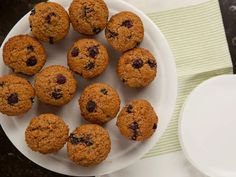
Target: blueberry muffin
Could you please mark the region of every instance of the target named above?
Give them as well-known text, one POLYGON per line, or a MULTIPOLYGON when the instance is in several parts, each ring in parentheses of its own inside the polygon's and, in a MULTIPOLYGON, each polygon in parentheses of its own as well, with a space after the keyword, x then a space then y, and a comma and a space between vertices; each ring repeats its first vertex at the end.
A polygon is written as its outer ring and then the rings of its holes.
POLYGON ((67 68, 63 66, 56 65, 52 65, 44 69, 39 73, 36 75, 35 84, 35 88, 36 94, 39 100, 44 103, 51 105, 57 106, 61 106, 66 104, 74 97, 76 90, 76 81, 73 76, 70 70, 67 68))
POLYGON ((136 88, 144 87, 148 85, 155 79, 157 72, 157 65, 156 60, 152 54, 146 49, 142 48, 135 48, 135 49, 125 52, 120 58, 118 63, 117 72, 122 82, 129 86, 129 87, 136 88))
POLYGON ((69 17, 66 11, 60 4, 53 2, 44 2, 37 4, 31 12, 29 18, 30 25, 33 36, 42 41, 51 43, 52 44, 55 42, 62 40, 68 33, 69 32, 70 22, 69 17))
POLYGON ((25 113, 30 110, 33 104, 33 100, 35 95, 34 89, 30 83, 26 79, 13 75, 7 75, 0 77, 0 112, 9 116, 16 116, 25 113))
POLYGON ((83 92, 81 94, 79 101, 80 108, 82 117, 84 117, 87 121, 101 125, 106 123, 115 117, 116 117, 120 107, 120 99, 118 93, 110 86, 106 84, 102 83, 97 83, 89 86, 85 88, 83 92))
POLYGON ((69 131, 68 127, 63 120, 59 117, 53 114, 42 114, 32 119, 31 120, 25 132, 25 139, 28 146, 31 150, 45 154, 57 152, 59 150, 64 146, 68 138, 68 135, 69 131))
POLYGON ((78 127, 70 134, 69 139, 67 143, 67 150, 69 158, 73 161, 78 165, 87 167, 90 166, 96 165, 100 163, 107 158, 111 148, 111 141, 107 130, 100 126, 95 124, 89 124, 85 125, 82 125, 78 127))
POLYGON ((69 10, 69 14, 72 25, 75 31, 76 31, 83 34, 89 35, 93 35, 97 34, 102 30, 104 29, 107 23, 109 14, 108 9, 104 1, 102 0, 73 0, 73 1, 70 6, 69 10))
POLYGON ((152 136, 156 129, 157 128, 158 118, 153 108, 149 102, 145 100, 133 100, 125 105, 125 106, 121 111, 118 116, 116 125, 117 125, 122 135, 127 138, 131 140, 138 141, 143 141, 147 139, 152 136))
POLYGON ((3 60, 6 65, 11 68, 14 72, 29 75, 34 75, 34 74, 39 72, 44 65, 46 61, 46 54, 44 48, 41 43, 34 38, 28 35, 18 35, 9 39, 5 44, 3 48, 3 60))
POLYGON ((132 49, 136 47, 142 42, 144 35, 144 29, 143 24, 140 18, 135 14, 131 12, 125 11, 123 11, 112 16, 108 23, 106 28, 105 33, 106 38, 112 47, 116 50, 120 52, 124 52, 128 50, 132 49))
POLYGON ((76 41, 73 45, 68 51, 67 58, 68 64, 71 70, 86 79, 90 79, 98 76, 107 68, 109 60, 108 54, 106 48, 99 42, 93 39, 83 39, 76 41))

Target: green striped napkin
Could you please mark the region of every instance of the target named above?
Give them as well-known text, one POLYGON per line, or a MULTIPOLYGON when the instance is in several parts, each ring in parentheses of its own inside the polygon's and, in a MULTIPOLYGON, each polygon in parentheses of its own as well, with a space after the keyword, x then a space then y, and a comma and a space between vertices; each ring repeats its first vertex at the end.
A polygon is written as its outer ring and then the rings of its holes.
POLYGON ((198 5, 161 12, 148 14, 148 15, 162 31, 167 39, 174 54, 176 61, 178 77, 178 96, 174 114, 168 128, 161 139, 151 151, 144 156, 145 157, 157 156, 160 155, 181 150, 181 149, 178 137, 178 121, 181 108, 188 94, 201 82, 214 76, 228 73, 232 73, 232 66, 224 31, 218 0, 210 0, 206 2, 198 5))

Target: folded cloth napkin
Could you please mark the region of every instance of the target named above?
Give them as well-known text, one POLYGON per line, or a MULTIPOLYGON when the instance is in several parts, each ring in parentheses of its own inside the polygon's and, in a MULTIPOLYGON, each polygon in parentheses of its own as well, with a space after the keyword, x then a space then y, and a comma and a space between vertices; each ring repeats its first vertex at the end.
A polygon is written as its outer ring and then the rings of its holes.
MULTIPOLYGON (((176 177, 180 176, 185 177, 189 176, 196 177, 192 174, 188 175, 185 174, 189 174, 189 168, 183 168, 183 173, 178 172, 182 170, 176 170, 176 164, 182 164, 182 168, 187 163, 180 151, 181 149, 178 137, 178 123, 180 110, 187 96, 197 85, 213 76, 224 74, 232 73, 232 65, 224 30, 218 0, 208 0, 196 5, 196 0, 194 1, 195 5, 164 11, 155 11, 153 7, 158 7, 159 3, 164 2, 157 0, 154 4, 154 0, 145 0, 145 5, 152 5, 152 8, 144 7, 146 13, 156 24, 161 30, 167 39, 175 57, 176 61, 178 77, 178 96, 174 113, 171 121, 167 129, 159 142, 144 156, 142 160, 128 168, 106 176, 115 177, 121 176, 126 177, 130 177, 134 176, 138 177, 142 177, 142 171, 151 168, 158 173, 153 173, 149 174, 154 177, 161 176, 176 177), (167 170, 161 170, 164 168, 158 168, 158 164, 164 163, 165 156, 170 161, 175 158, 179 159, 176 163, 169 163, 167 170), (152 9, 150 14, 147 9, 152 9), (172 152, 178 152, 172 156, 172 152), (162 171, 162 175, 157 171, 162 171), (173 170, 172 176, 170 175, 173 170)), ((142 0, 127 0, 142 9, 142 0)))
POLYGON ((178 138, 178 125, 179 113, 184 101, 187 96, 198 84, 207 79, 214 76, 226 73, 232 73, 232 65, 224 30, 219 5, 217 0, 210 0, 198 5, 160 12, 147 14, 157 25, 161 30, 167 39, 176 59, 177 72, 178 76, 178 96, 174 113, 168 128, 162 138, 152 150, 144 156, 146 157, 150 157, 181 150, 178 138))
POLYGON ((164 0, 166 1, 160 0, 144 0, 146 1, 138 0, 124 0, 127 2, 133 5, 142 10, 146 14, 154 12, 154 13, 156 12, 165 11, 173 9, 177 9, 178 8, 190 6, 198 4, 209 1, 207 0, 164 0))

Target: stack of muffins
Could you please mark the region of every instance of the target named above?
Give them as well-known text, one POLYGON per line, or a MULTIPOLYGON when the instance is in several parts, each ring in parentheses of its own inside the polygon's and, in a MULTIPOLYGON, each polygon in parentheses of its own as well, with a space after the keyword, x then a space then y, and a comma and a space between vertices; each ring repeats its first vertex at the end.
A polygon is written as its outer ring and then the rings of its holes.
MULTIPOLYGON (((11 38, 5 43, 3 50, 3 58, 4 62, 13 72, 31 76, 35 75, 34 87, 25 79, 14 74, 7 75, 0 77, 0 112, 9 116, 17 116, 25 113, 32 108, 35 96, 37 96, 38 100, 48 105, 58 106, 62 106, 70 102, 75 95, 77 88, 77 82, 73 74, 77 75, 86 79, 91 79, 102 74, 109 64, 109 58, 107 50, 104 45, 95 39, 87 38, 76 41, 73 45, 68 47, 67 56, 68 67, 57 65, 52 65, 43 69, 47 56, 44 47, 40 41, 47 42, 52 44, 62 40, 68 34, 71 22, 74 30, 81 34, 89 36, 93 36, 105 29, 105 36, 109 44, 116 50, 122 53, 118 63, 117 70, 118 75, 123 83, 132 88, 142 88, 147 86, 155 79, 157 72, 156 58, 146 49, 138 47, 144 37, 144 29, 142 21, 136 14, 126 11, 118 13, 111 17, 108 22, 109 12, 108 8, 103 0, 73 0, 69 9, 69 13, 60 5, 54 2, 45 2, 37 4, 30 14, 29 21, 32 36, 28 35, 18 35, 11 38)), ((79 126, 69 134, 69 129, 63 119, 53 114, 42 114, 32 118, 25 132, 25 139, 27 144, 32 150, 45 154, 57 152, 67 143, 67 150, 69 158, 77 164, 83 166, 97 165, 107 158, 111 148, 111 142, 108 131, 102 126, 114 118, 118 115, 116 124, 123 136, 131 140, 138 141, 143 141, 151 137, 157 127, 158 117, 150 103, 146 100, 133 100, 127 103, 118 114, 120 107, 120 100, 119 95, 116 90, 109 85, 104 83, 95 83, 86 87, 80 95, 79 104, 81 115, 84 119, 91 123, 79 126)))

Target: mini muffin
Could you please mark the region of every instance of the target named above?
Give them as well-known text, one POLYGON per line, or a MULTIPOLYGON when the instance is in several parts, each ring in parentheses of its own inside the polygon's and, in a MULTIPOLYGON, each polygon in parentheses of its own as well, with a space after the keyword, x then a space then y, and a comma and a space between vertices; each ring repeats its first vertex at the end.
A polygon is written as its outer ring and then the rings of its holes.
POLYGON ((30 83, 30 82, 23 78, 13 75, 8 75, 0 77, 0 112, 9 116, 16 116, 25 113, 30 110, 33 104, 33 100, 35 95, 34 89, 30 83))
POLYGON ((76 128, 70 135, 67 144, 67 150, 69 158, 73 161, 78 165, 87 167, 90 166, 96 165, 100 163, 107 158, 111 148, 111 141, 107 130, 100 126, 95 124, 86 124, 76 128))
POLYGON ((44 69, 39 73, 36 75, 35 84, 35 88, 36 94, 39 100, 44 103, 51 105, 57 106, 61 106, 67 104, 74 96, 76 92, 76 81, 73 76, 70 70, 67 68, 63 66, 56 65, 52 65, 44 69))
POLYGON ((144 35, 144 29, 143 24, 140 18, 135 14, 131 12, 125 11, 123 11, 112 16, 108 23, 105 31, 105 35, 108 41, 112 47, 116 50, 120 52, 124 52, 128 50, 132 49, 136 47, 142 42, 144 35))
POLYGON ((59 150, 64 146, 68 138, 68 135, 69 131, 68 127, 63 120, 59 117, 53 114, 42 114, 37 117, 33 118, 30 122, 25 132, 25 139, 28 146, 30 148, 34 151, 41 152, 39 153, 45 154, 57 152, 59 150))
POLYGON ((129 86, 129 87, 136 88, 144 87, 148 85, 155 79, 157 72, 157 65, 156 60, 152 54, 146 49, 142 48, 137 48, 132 50, 131 50, 124 53, 120 58, 118 63, 117 72, 122 82, 129 86))
POLYGON ((18 35, 9 39, 5 44, 3 50, 3 57, 4 63, 14 71, 14 72, 29 75, 34 75, 34 74, 39 72, 44 65, 46 61, 46 56, 44 48, 41 43, 34 38, 28 35, 18 35))
POLYGON ((37 4, 31 12, 29 18, 30 25, 32 33, 39 40, 53 44, 53 43, 61 40, 68 34, 70 25, 69 17, 66 11, 60 4, 53 2, 44 2, 37 4))
POLYGON ((106 123, 112 119, 116 116, 120 108, 120 99, 118 93, 110 86, 106 84, 102 83, 97 83, 89 86, 85 88, 83 92, 81 94, 79 101, 80 108, 82 117, 84 117, 87 121, 101 125, 106 123))
POLYGON ((79 75, 86 79, 90 79, 95 77, 99 75, 107 68, 109 59, 107 51, 105 47, 99 42, 93 39, 81 39, 74 43, 72 47, 68 50, 67 59, 70 69, 79 75))
POLYGON ((70 6, 69 10, 69 14, 72 25, 75 31, 76 31, 83 34, 89 35, 93 35, 97 34, 102 30, 104 29, 107 23, 109 14, 108 9, 104 1, 102 0, 73 0, 73 1, 70 6))
POLYGON ((131 140, 139 141, 143 141, 147 139, 152 136, 155 131, 157 127, 158 117, 155 112, 153 108, 149 102, 145 100, 133 100, 125 105, 125 106, 121 111, 118 116, 116 125, 117 125, 122 135, 131 140))

